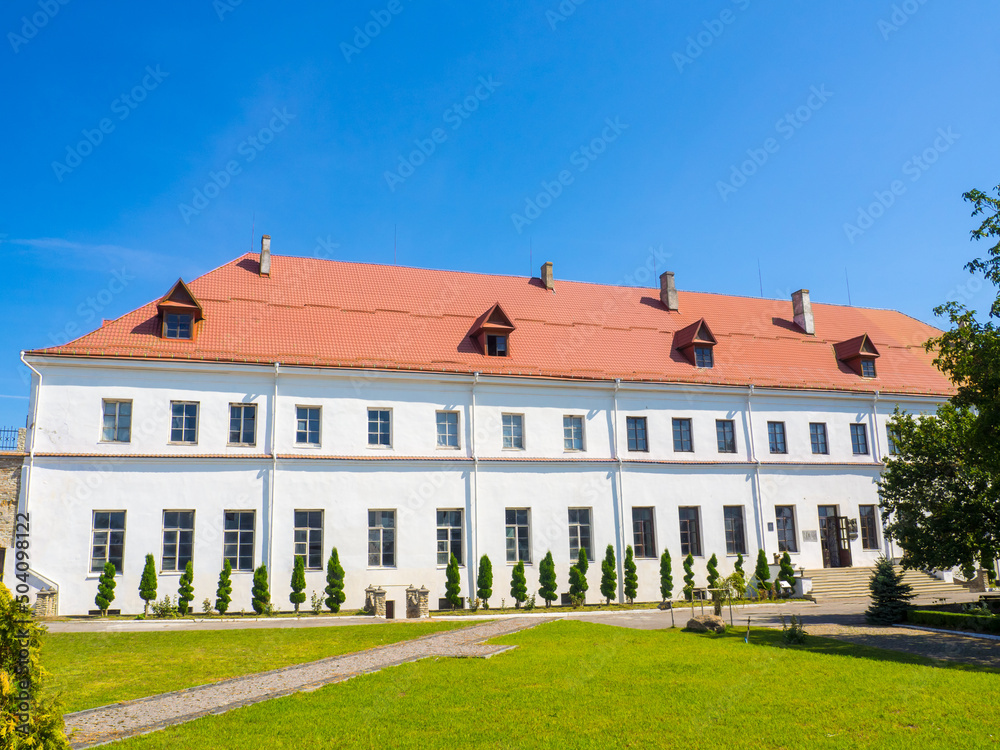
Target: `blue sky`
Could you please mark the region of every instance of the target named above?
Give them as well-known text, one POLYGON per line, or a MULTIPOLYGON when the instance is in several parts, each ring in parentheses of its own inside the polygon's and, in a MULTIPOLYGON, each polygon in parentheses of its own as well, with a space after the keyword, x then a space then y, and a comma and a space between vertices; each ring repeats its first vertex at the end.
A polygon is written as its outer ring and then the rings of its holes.
POLYGON ((775 298, 807 286, 816 302, 847 303, 863 306, 894 308, 931 323, 933 306, 953 297, 984 311, 994 295, 962 268, 987 248, 968 241, 974 222, 960 194, 1000 183, 1000 105, 992 83, 1000 60, 1000 6, 985 0, 778 4, 749 0, 614 3, 598 0, 473 4, 406 0, 280 4, 254 0, 118 3, 71 0, 10 0, 0 11, 0 60, 4 101, 0 233, 4 289, 14 322, 0 332, 0 425, 24 425, 28 387, 18 351, 64 342, 165 293, 179 275, 187 281, 247 251, 269 232, 274 253, 387 263, 403 265, 525 275, 551 259, 558 279, 656 285, 652 271, 674 270, 679 288, 756 296, 775 298))

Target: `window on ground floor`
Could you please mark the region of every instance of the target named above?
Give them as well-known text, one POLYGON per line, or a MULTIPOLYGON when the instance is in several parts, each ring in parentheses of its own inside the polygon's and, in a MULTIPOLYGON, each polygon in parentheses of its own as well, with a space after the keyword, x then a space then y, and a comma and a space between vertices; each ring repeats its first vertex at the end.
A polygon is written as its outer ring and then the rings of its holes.
POLYGON ((506 560, 510 563, 522 562, 531 563, 530 544, 530 509, 518 509, 506 508, 505 513, 506 539, 506 560))
POLYGON ((463 512, 459 509, 453 510, 437 510, 437 564, 447 566, 450 561, 450 556, 454 555, 459 565, 463 565, 463 547, 462 520, 463 512))
POLYGON ((161 570, 165 572, 170 571, 183 571, 188 563, 193 561, 194 519, 194 511, 165 510, 163 514, 163 537, 161 563, 161 570))
POLYGON ((653 508, 649 507, 634 507, 632 511, 633 527, 633 547, 635 558, 653 558, 657 557, 655 542, 653 508))
POLYGON ((117 573, 121 574, 123 570, 124 538, 125 532, 125 511, 94 511, 93 518, 91 572, 98 573, 102 572, 107 561, 113 563, 117 573))
POLYGON ((879 549, 878 523, 878 515, 875 505, 859 505, 859 522, 861 539, 863 549, 874 550, 879 549))
POLYGON ((724 514, 727 555, 741 554, 746 555, 745 526, 744 506, 724 506, 724 514))
POLYGON ((294 510, 294 549, 293 553, 295 557, 302 557, 306 569, 317 570, 323 567, 323 510, 294 510))
POLYGON ((228 560, 234 571, 254 571, 254 549, 255 511, 224 511, 224 558, 228 560))
POLYGON ((591 510, 587 508, 569 508, 568 513, 570 552, 570 559, 574 561, 578 560, 580 548, 585 549, 588 560, 594 560, 594 555, 592 547, 591 520, 591 510))
POLYGON ((395 510, 369 510, 368 515, 369 534, 368 539, 368 566, 373 567, 395 567, 396 563, 395 552, 395 510))
POLYGON ((679 512, 681 551, 682 555, 702 556, 702 548, 698 507, 680 507, 679 512))
POLYGON ((794 516, 794 506, 775 506, 776 527, 778 543, 778 550, 782 552, 797 552, 797 539, 794 516))

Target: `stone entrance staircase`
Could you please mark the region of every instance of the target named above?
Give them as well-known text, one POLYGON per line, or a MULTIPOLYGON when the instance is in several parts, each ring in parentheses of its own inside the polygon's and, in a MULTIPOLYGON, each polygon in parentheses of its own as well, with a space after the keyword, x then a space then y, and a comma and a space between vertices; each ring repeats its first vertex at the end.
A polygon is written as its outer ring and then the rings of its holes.
MULTIPOLYGON (((870 596, 869 583, 873 568, 852 567, 854 568, 832 568, 805 570, 804 577, 812 578, 813 588, 811 594, 818 602, 822 602, 839 599, 866 598, 870 596)), ((910 585, 916 597, 953 597, 958 594, 967 594, 968 590, 959 586, 942 581, 929 574, 911 570, 903 571, 900 566, 895 566, 897 572, 903 573, 903 580, 910 585)))

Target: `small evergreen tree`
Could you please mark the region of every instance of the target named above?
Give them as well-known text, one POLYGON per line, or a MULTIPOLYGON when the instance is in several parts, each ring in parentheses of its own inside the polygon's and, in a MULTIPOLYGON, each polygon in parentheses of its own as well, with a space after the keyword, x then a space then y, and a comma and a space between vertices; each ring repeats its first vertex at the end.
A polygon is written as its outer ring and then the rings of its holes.
POLYGON ((521 603, 527 600, 527 588, 523 561, 519 561, 513 568, 512 575, 510 592, 512 597, 515 601, 515 607, 519 608, 521 603))
POLYGON ((585 549, 581 546, 578 557, 577 566, 579 572, 578 587, 584 599, 589 587, 586 576, 589 568, 589 560, 588 555, 585 549))
POLYGON ((157 589, 157 577, 156 573, 155 560, 153 554, 147 554, 145 560, 145 565, 141 577, 139 588, 140 597, 145 601, 144 612, 144 616, 148 615, 149 602, 156 599, 157 589))
POLYGON ((628 600, 629 604, 633 603, 637 593, 637 568, 635 563, 633 550, 630 544, 626 549, 626 554, 624 562, 624 592, 625 596, 628 600))
POLYGON ((193 583, 193 563, 189 560, 186 564, 184 572, 179 580, 178 597, 178 611, 182 616, 187 614, 190 604, 193 600, 194 596, 193 583))
MULTIPOLYGON (((785 551, 780 560, 780 570, 778 576, 778 580, 785 581, 793 590, 795 585, 795 571, 790 558, 789 553, 785 551)), ((790 590, 789 595, 792 594, 790 590)))
POLYGON ((461 598, 460 594, 461 590, 459 564, 454 554, 452 552, 446 571, 446 598, 456 610, 461 604, 461 598))
POLYGON ((865 613, 867 622, 876 625, 887 626, 902 621, 908 608, 908 601, 915 596, 910 585, 903 582, 902 577, 896 570, 890 561, 884 557, 880 557, 876 564, 875 569, 869 583, 871 595, 871 604, 865 613))
POLYGON ((487 554, 481 557, 477 579, 477 598, 483 601, 483 609, 489 609, 489 599, 492 595, 493 575, 491 562, 487 554))
POLYGON ((694 560, 693 555, 689 553, 685 558, 683 562, 683 566, 685 573, 683 578, 685 585, 683 589, 685 597, 688 601, 693 601, 694 576, 693 569, 694 560))
POLYGON ((344 584, 345 572, 339 561, 338 549, 334 547, 328 560, 326 578, 327 584, 324 590, 326 595, 325 604, 330 611, 335 613, 339 612, 341 604, 345 601, 344 584))
POLYGON ((672 595, 673 580, 672 577, 672 561, 668 550, 665 547, 660 559, 660 591, 662 599, 665 603, 672 595))
POLYGON ((546 601, 546 607, 550 607, 552 601, 557 600, 557 583, 556 570, 551 551, 548 551, 539 566, 539 595, 546 601))
POLYGON ((231 601, 232 586, 231 583, 231 574, 232 570, 229 558, 224 558, 223 567, 219 579, 217 589, 217 596, 215 608, 220 614, 225 614, 231 601))
POLYGON ((300 604, 305 601, 306 597, 304 590, 306 586, 304 559, 301 555, 295 555, 293 569, 290 584, 292 591, 289 597, 290 602, 294 605, 294 611, 298 615, 300 604))
MULTIPOLYGON (((601 595, 606 599, 606 603, 610 604, 612 599, 616 597, 617 591, 616 587, 617 583, 616 559, 613 547, 609 544, 606 549, 606 554, 601 566, 602 574, 600 586, 601 595)), ((631 546, 627 549, 631 550, 631 546)))
POLYGON ((102 616, 106 615, 108 608, 115 598, 114 590, 116 585, 115 577, 116 571, 114 564, 108 561, 104 566, 103 570, 98 582, 98 592, 95 599, 95 603, 100 611, 102 616))
POLYGON ((755 570, 755 576, 758 580, 758 588, 762 595, 768 590, 769 586, 768 582, 770 578, 770 571, 764 550, 759 550, 755 570))
POLYGON ((734 572, 738 573, 745 581, 745 572, 743 566, 744 558, 741 552, 737 555, 737 559, 734 566, 734 572))
POLYGON ((252 590, 252 607, 257 616, 266 612, 270 603, 270 596, 267 575, 267 566, 263 564, 254 571, 252 590))
POLYGON ((707 563, 707 583, 709 588, 717 588, 720 578, 718 571, 718 561, 716 556, 713 552, 707 563))

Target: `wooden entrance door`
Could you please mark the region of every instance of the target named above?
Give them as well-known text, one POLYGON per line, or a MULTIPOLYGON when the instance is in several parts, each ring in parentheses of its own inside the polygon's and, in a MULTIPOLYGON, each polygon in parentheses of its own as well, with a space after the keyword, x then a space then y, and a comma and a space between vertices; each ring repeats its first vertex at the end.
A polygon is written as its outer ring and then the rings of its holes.
POLYGON ((387 600, 385 603, 385 615, 387 620, 395 619, 395 602, 391 600, 387 600))
POLYGON ((823 558, 823 564, 825 568, 852 567, 852 558, 847 517, 838 515, 836 506, 819 506, 818 510, 820 529, 820 536, 823 558))

